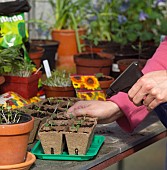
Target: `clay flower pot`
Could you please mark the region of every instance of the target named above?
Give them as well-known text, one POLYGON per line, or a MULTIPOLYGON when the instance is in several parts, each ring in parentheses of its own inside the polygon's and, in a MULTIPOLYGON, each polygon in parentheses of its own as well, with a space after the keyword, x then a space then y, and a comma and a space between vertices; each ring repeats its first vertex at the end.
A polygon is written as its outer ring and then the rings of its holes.
POLYGON ((29 54, 30 59, 33 61, 37 68, 39 68, 41 65, 41 57, 43 56, 45 49, 43 47, 31 45, 30 47, 29 54))
POLYGON ((99 73, 103 73, 105 75, 110 75, 112 65, 114 57, 113 55, 105 53, 82 53, 80 54, 76 54, 74 57, 74 61, 76 65, 76 68, 77 74, 83 75, 87 74, 91 74, 93 75, 99 73))
POLYGON ((101 89, 103 90, 104 94, 106 94, 106 90, 110 87, 111 83, 115 80, 113 77, 104 75, 100 77, 99 76, 98 80, 100 84, 101 89))
POLYGON ((25 114, 21 114, 20 121, 22 122, 15 124, 1 124, 0 127, 0 165, 10 165, 23 163, 25 161, 27 150, 28 141, 30 133, 30 132, 33 128, 34 122, 34 118, 29 115, 25 114))
POLYGON ((118 60, 117 63, 121 73, 122 72, 133 62, 136 61, 140 62, 139 63, 139 68, 142 69, 145 65, 147 61, 146 59, 121 59, 123 60, 118 60))
POLYGON ((6 165, 0 166, 0 170, 29 170, 31 166, 35 161, 36 159, 35 155, 30 152, 27 152, 26 158, 24 162, 22 163, 10 165, 6 165))
POLYGON ((75 91, 73 86, 62 87, 58 87, 54 86, 54 87, 43 85, 43 86, 45 93, 45 94, 47 98, 52 97, 75 97, 75 91))
POLYGON ((23 98, 28 99, 37 95, 38 89, 38 83, 40 76, 41 78, 41 74, 39 71, 38 74, 34 74, 28 77, 9 76, 4 76, 5 78, 5 82, 1 85, 0 92, 3 93, 10 91, 16 92, 17 93, 23 97, 23 98))
MULTIPOLYGON (((63 70, 63 69, 68 71, 69 72, 75 73, 76 69, 74 61, 73 56, 78 53, 78 49, 76 39, 76 35, 75 30, 63 29, 59 30, 55 29, 53 29, 51 33, 52 37, 52 39, 60 42, 60 44, 58 50, 58 56, 56 66, 58 69, 63 70)), ((78 32, 80 37, 84 35, 86 32, 86 30, 84 29, 78 29, 78 32)), ((83 44, 83 40, 81 38, 80 40, 81 44, 83 44)))
POLYGON ((5 81, 5 80, 4 76, 0 76, 0 85, 4 83, 5 81))

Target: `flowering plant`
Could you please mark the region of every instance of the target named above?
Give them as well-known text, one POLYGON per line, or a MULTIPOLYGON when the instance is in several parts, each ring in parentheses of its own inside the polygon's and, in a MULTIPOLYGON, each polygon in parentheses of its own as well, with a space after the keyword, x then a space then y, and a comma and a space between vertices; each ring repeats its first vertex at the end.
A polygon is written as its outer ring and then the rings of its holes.
POLYGON ((141 48, 141 43, 152 40, 156 43, 159 42, 160 38, 161 35, 166 33, 167 32, 166 19, 163 12, 160 7, 160 3, 166 0, 156 0, 158 1, 151 0, 143 1, 139 2, 138 0, 123 0, 118 0, 119 6, 119 10, 118 8, 119 14, 117 20, 113 21, 112 24, 112 39, 116 42, 120 43, 124 45, 128 43, 129 42, 133 43, 137 41, 139 46, 138 48, 141 48))

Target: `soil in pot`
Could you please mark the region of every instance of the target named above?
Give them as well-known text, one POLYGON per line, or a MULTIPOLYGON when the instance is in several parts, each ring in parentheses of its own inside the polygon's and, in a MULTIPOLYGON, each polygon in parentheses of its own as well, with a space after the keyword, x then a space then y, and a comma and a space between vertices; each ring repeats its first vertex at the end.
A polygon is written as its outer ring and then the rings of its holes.
POLYGON ((102 52, 102 56, 101 53, 84 53, 80 54, 74 55, 74 61, 76 65, 77 74, 83 75, 90 74, 94 74, 92 75, 99 73, 103 73, 105 75, 110 75, 110 73, 114 56, 110 55, 112 57, 105 57, 103 53, 102 52))
POLYGON ((146 59, 125 59, 121 60, 118 60, 117 63, 121 73, 122 72, 133 62, 136 61, 140 62, 139 63, 139 68, 142 69, 145 65, 147 61, 146 59))

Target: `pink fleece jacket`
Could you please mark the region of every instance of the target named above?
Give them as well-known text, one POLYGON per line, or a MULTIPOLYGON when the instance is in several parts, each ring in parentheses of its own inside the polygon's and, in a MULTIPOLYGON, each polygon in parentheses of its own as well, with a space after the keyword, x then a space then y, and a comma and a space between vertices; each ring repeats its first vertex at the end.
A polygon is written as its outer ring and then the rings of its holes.
MULTIPOLYGON (((124 114, 124 116, 118 119, 117 122, 121 128, 128 132, 132 132, 145 118, 149 113, 146 108, 147 107, 143 106, 138 107, 133 104, 129 99, 127 94, 122 92, 120 92, 116 95, 112 96, 109 100, 110 100, 117 104, 123 112, 124 114)), ((152 71, 161 70, 167 70, 167 42, 166 40, 160 44, 152 58, 148 60, 145 66, 142 71, 144 74, 152 71)))

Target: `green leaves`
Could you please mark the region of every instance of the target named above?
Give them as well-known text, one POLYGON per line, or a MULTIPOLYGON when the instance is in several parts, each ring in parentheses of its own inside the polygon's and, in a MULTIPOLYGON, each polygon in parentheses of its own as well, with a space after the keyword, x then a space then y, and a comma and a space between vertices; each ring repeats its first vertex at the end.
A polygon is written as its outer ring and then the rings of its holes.
POLYGON ((19 46, 13 46, 6 49, 1 49, 0 52, 0 74, 3 75, 7 75, 5 74, 11 75, 23 77, 27 77, 31 75, 35 66, 35 65, 30 62, 32 61, 28 61, 22 57, 21 50, 20 52, 21 47, 19 46))
POLYGON ((48 78, 44 81, 42 83, 45 85, 55 87, 53 86, 60 87, 64 87, 71 86, 72 84, 70 77, 70 73, 67 73, 64 69, 63 71, 57 70, 55 70, 51 72, 52 76, 48 78))

